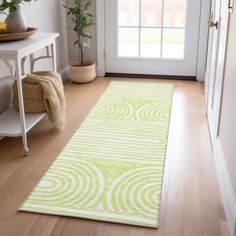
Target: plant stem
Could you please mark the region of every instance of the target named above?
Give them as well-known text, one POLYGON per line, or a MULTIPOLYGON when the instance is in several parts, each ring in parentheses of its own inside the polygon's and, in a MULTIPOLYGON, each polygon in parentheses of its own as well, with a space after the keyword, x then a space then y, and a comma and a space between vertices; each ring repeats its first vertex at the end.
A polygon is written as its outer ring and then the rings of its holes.
POLYGON ((81 66, 84 66, 84 57, 83 46, 84 45, 80 44, 80 50, 81 56, 80 54, 81 58, 81 66))
MULTIPOLYGON (((78 57, 79 55, 79 66, 85 66, 84 53, 84 39, 87 38, 92 38, 88 35, 87 35, 85 30, 89 27, 93 25, 94 25, 93 16, 87 12, 91 6, 92 0, 74 0, 74 4, 71 8, 65 4, 66 5, 62 5, 67 9, 67 15, 71 16, 71 19, 74 24, 74 28, 73 29, 76 34, 77 38, 77 39, 74 43, 75 46, 76 44, 79 50, 78 57)), ((29 0, 20 0, 23 1, 31 1, 29 0)), ((19 1, 17 0, 12 0, 15 1, 19 1)))

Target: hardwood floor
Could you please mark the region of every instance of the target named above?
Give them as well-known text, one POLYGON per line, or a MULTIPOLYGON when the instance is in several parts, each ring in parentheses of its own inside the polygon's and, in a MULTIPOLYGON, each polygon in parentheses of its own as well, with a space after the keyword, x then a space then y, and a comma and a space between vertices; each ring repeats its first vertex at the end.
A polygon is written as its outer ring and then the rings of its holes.
POLYGON ((20 235, 27 236, 46 236, 50 235, 57 236, 164 236, 224 236, 229 235, 217 179, 205 115, 204 104, 203 84, 198 82, 143 79, 128 79, 136 82, 174 83, 175 87, 167 155, 160 216, 160 226, 157 230, 139 227, 88 220, 17 212, 18 208, 58 155, 107 87, 111 79, 105 78, 97 78, 93 83, 81 85, 68 82, 64 85, 67 101, 67 122, 64 130, 60 131, 55 130, 46 118, 42 121, 30 132, 28 137, 30 152, 29 156, 25 159, 20 138, 5 138, 0 141, 0 236, 16 236, 20 235))

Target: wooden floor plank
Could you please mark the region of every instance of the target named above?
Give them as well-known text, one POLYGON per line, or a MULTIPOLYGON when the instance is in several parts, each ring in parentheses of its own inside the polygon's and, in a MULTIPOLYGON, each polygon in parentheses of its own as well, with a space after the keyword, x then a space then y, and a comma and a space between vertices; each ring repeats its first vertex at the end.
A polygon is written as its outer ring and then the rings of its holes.
POLYGON ((53 229, 54 229, 56 224, 58 220, 58 217, 53 217, 45 215, 39 215, 36 217, 35 218, 30 227, 28 227, 27 232, 26 230, 24 234, 21 235, 24 236, 30 235, 37 236, 42 236, 40 235, 46 236, 50 236, 52 233, 53 229))

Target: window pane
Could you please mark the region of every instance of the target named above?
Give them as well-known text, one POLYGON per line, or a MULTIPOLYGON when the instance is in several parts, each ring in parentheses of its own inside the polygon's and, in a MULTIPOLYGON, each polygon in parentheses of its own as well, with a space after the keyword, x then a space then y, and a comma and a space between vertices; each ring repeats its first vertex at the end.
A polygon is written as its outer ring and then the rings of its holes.
POLYGON ((185 27, 186 23, 186 14, 187 0, 165 0, 164 9, 164 27, 185 27))
POLYGON ((160 57, 161 39, 161 29, 148 29, 144 28, 146 29, 141 29, 141 57, 159 58, 160 57))
POLYGON ((127 57, 138 57, 139 51, 139 30, 137 29, 131 29, 123 28, 119 28, 119 34, 118 39, 119 37, 118 44, 118 56, 127 57))
POLYGON ((164 29, 163 32, 163 38, 162 57, 165 58, 170 58, 183 59, 184 57, 184 50, 185 34, 185 30, 183 29, 164 29))
POLYGON ((119 8, 118 18, 119 26, 139 26, 139 0, 118 0, 118 10, 119 8))
POLYGON ((142 0, 141 3, 141 25, 144 26, 161 26, 162 20, 162 0, 142 0))

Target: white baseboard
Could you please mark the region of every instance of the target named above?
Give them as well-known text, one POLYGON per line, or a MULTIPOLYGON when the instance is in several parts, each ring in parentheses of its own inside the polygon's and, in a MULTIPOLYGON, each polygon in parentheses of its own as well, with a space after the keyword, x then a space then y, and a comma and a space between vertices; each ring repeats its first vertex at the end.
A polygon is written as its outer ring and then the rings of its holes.
POLYGON ((64 83, 68 78, 69 72, 69 66, 66 66, 68 67, 64 67, 61 71, 60 69, 59 73, 61 76, 64 83))
POLYGON ((213 151, 215 162, 220 188, 221 193, 223 201, 224 208, 227 220, 229 224, 230 232, 232 236, 236 236, 235 234, 235 230, 236 224, 235 226, 236 218, 236 198, 232 185, 227 165, 222 145, 219 138, 218 137, 213 147, 213 151))

